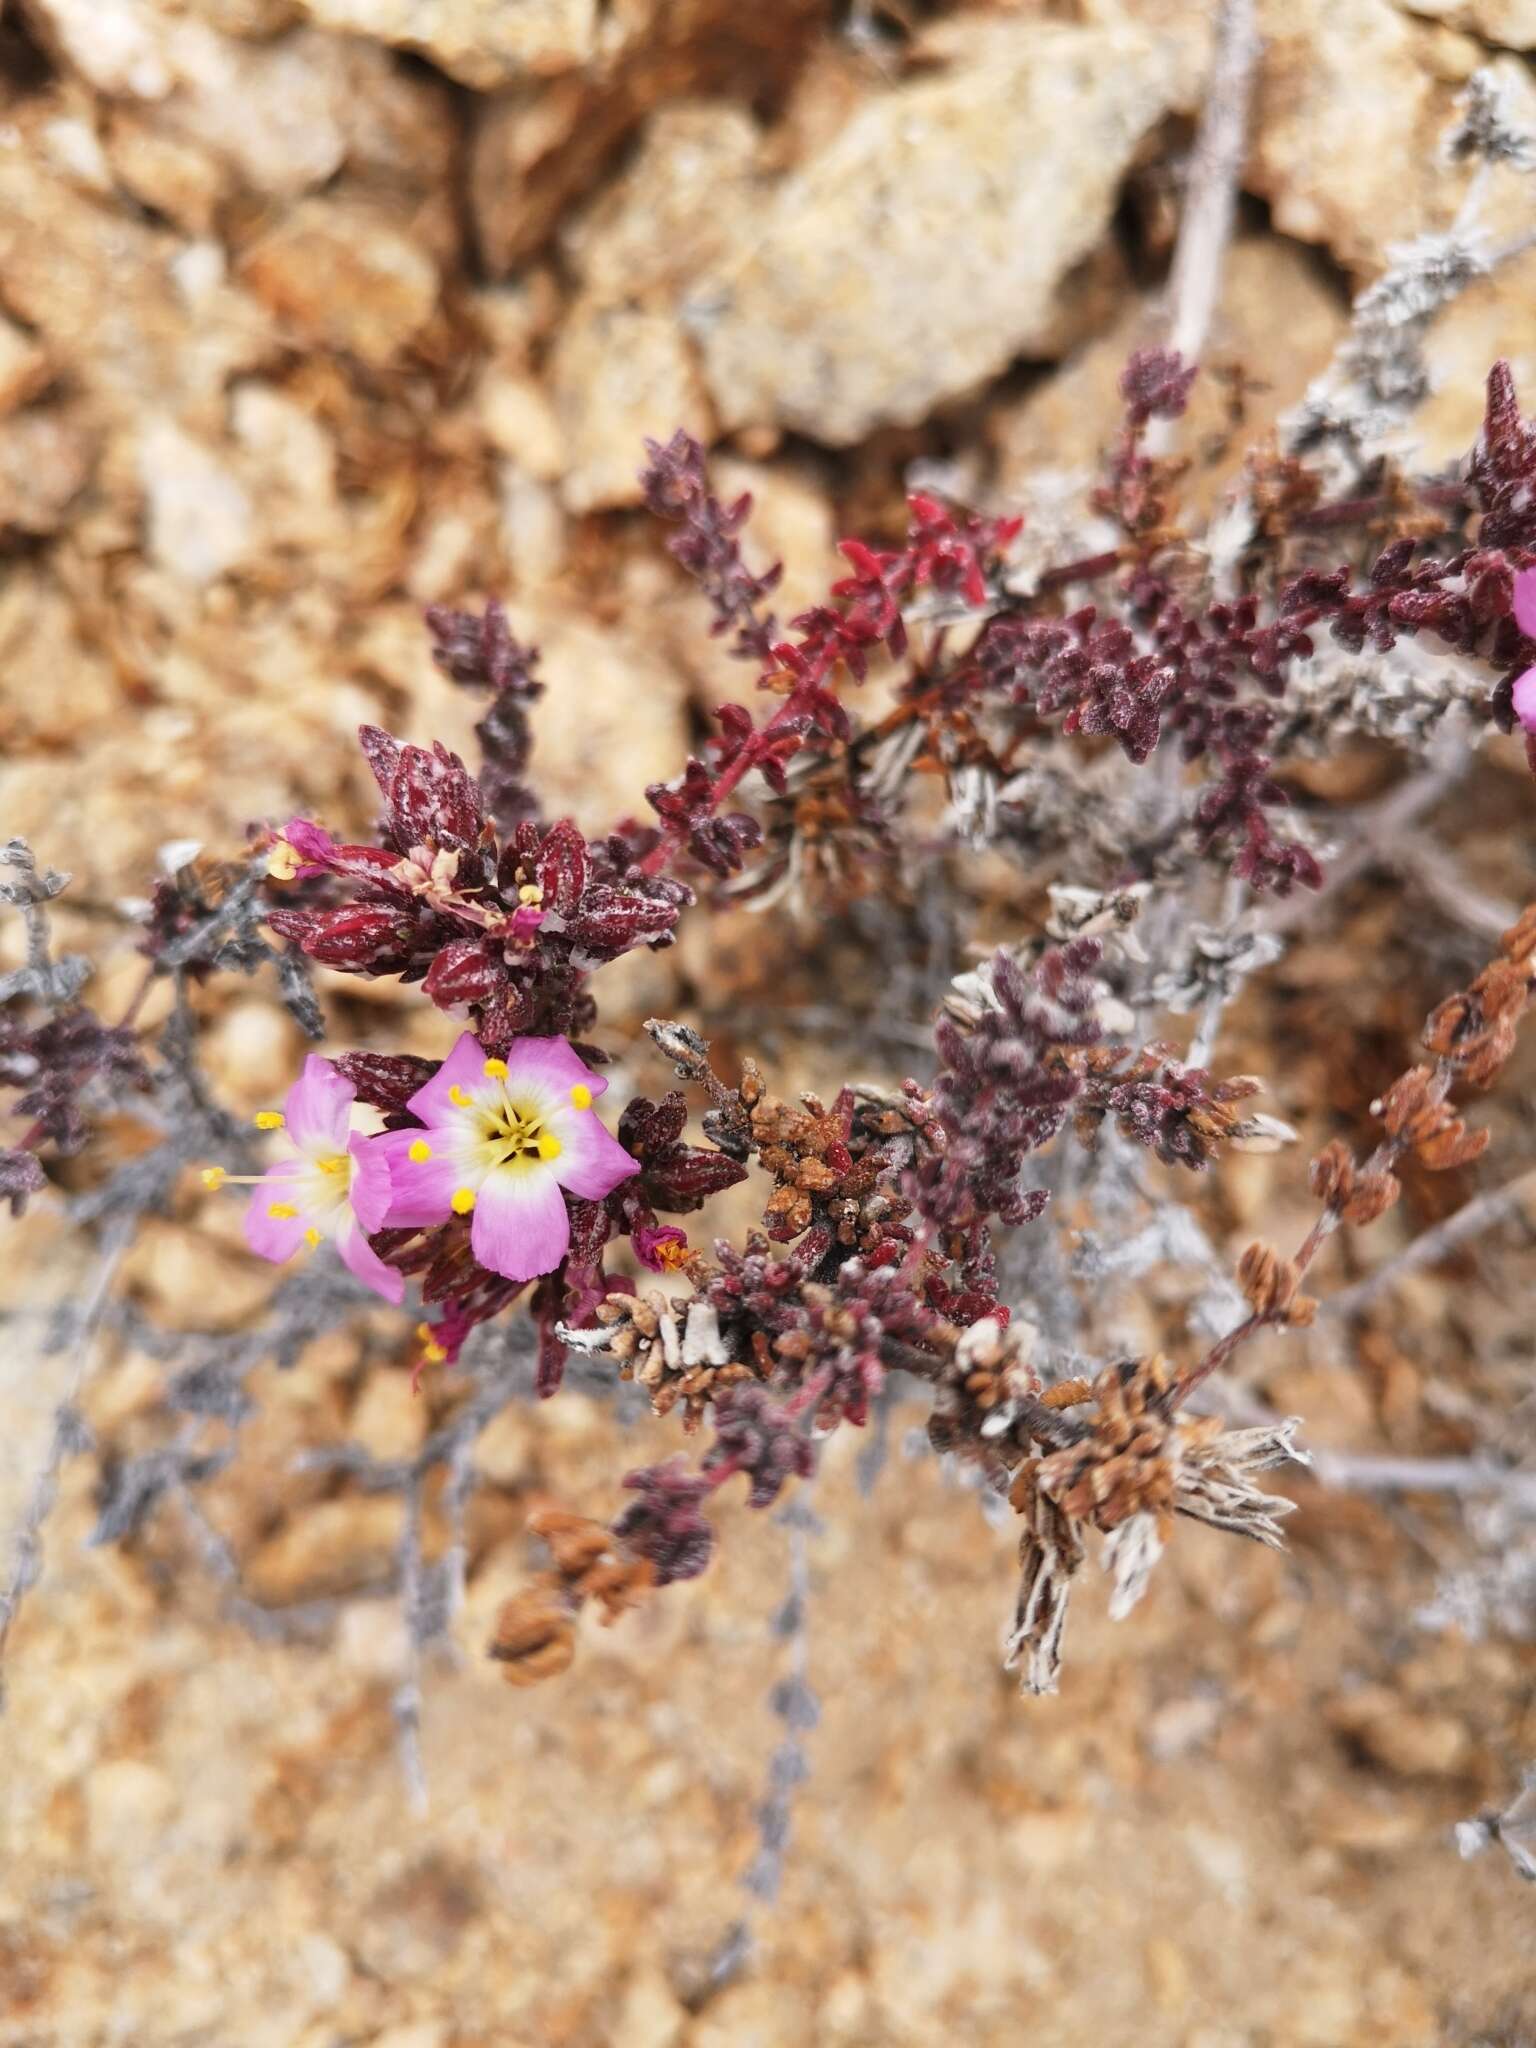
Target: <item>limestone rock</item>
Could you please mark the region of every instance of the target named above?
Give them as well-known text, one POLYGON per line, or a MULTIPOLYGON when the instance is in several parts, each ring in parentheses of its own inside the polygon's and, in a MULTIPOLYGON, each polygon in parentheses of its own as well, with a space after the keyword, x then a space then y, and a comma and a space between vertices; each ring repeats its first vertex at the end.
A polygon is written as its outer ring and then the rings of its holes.
MULTIPOLYGON (((493 275, 505 275, 541 247, 575 202, 586 196, 623 143, 655 108, 717 93, 759 102, 794 75, 809 35, 828 12, 825 0, 779 0, 770 8, 742 6, 739 0, 628 0, 606 11, 597 53, 589 66, 550 78, 514 78, 480 108, 472 145, 470 175, 471 209, 484 264, 493 275)), ((831 59, 820 49, 810 72, 831 59)))
POLYGON ((299 0, 306 17, 323 28, 399 45, 419 52, 464 84, 481 89, 495 87, 525 72, 545 75, 585 62, 595 55, 600 11, 597 0, 299 0))
POLYGON ((1446 22, 1451 27, 1476 35, 1493 44, 1520 50, 1536 49, 1536 0, 1399 0, 1411 14, 1446 22))
POLYGON ((0 437, 0 529, 39 537, 58 531, 89 480, 96 457, 96 439, 75 407, 32 408, 7 421, 0 437))
POLYGON ((638 473, 644 463, 644 437, 666 440, 680 425, 709 439, 707 404, 684 337, 670 314, 626 306, 607 307, 585 298, 570 308, 557 342, 549 373, 555 404, 569 454, 561 494, 573 513, 641 502, 638 473))
POLYGON ((254 532, 252 505, 243 487, 213 450, 193 438, 171 420, 161 419, 147 425, 139 444, 140 477, 146 498, 149 548, 152 557, 181 579, 197 585, 210 583, 237 565, 246 555, 254 532))
POLYGON ((562 612, 527 609, 515 603, 510 609, 514 630, 540 645, 546 692, 532 708, 535 755, 549 776, 547 806, 551 816, 567 810, 589 832, 606 830, 623 815, 649 816, 643 794, 646 784, 680 774, 689 747, 681 680, 665 659, 628 633, 603 630, 562 612))
MULTIPOLYGON (((1246 450, 1303 396, 1309 382, 1328 364, 1348 325, 1344 300, 1310 251, 1276 235, 1240 238, 1228 251, 1221 294, 1203 369, 1178 432, 1179 447, 1196 459, 1187 490, 1191 503, 1208 506, 1240 468, 1246 450), (1223 370, 1240 371, 1246 379, 1241 426, 1234 428, 1228 416, 1230 386, 1221 380, 1223 370)), ((1110 330, 1023 397, 992 409, 987 427, 999 460, 994 493, 1011 504, 1042 471, 1093 471, 1117 430, 1122 412, 1117 380, 1131 351, 1155 336, 1156 304, 1137 301, 1110 330)))
POLYGON ((96 91, 145 99, 161 98, 170 91, 174 80, 164 52, 164 18, 152 0, 27 0, 27 11, 46 43, 96 91))
POLYGON ((39 141, 49 117, 27 114, 0 132, 0 287, 7 310, 28 325, 57 360, 69 362, 72 380, 108 413, 125 417, 136 434, 144 408, 173 411, 187 425, 201 414, 214 426, 222 419, 224 387, 232 374, 259 361, 272 345, 266 317, 254 301, 225 282, 222 253, 213 244, 188 245, 123 210, 103 206, 50 166, 39 141))
POLYGON ((1417 465, 1432 469, 1464 457, 1476 441, 1482 425, 1485 379, 1492 362, 1504 357, 1511 362, 1518 388, 1528 404, 1536 388, 1536 336, 1531 329, 1530 308, 1536 301, 1536 251, 1527 251, 1488 277, 1477 281, 1440 315, 1431 329, 1424 347, 1434 389, 1405 427, 1396 446, 1417 465))
POLYGON ((561 236, 565 256, 589 292, 611 302, 657 290, 683 291, 729 258, 754 193, 760 138, 756 125, 743 109, 724 102, 696 102, 664 107, 653 116, 627 169, 561 236))
POLYGON ((1275 227, 1299 239, 1324 244, 1347 267, 1366 276, 1380 270, 1387 246, 1449 223, 1466 184, 1466 171, 1445 164, 1441 144, 1453 120, 1457 87, 1480 59, 1476 45, 1411 19, 1389 0, 1266 0, 1260 9, 1263 47, 1254 114, 1254 138, 1245 184, 1270 202, 1275 227))
POLYGON ((1150 131, 1193 87, 1180 47, 1128 28, 1083 29, 1024 20, 968 18, 929 39, 933 52, 954 59, 945 72, 874 96, 815 158, 785 179, 751 232, 749 253, 696 292, 707 381, 725 427, 776 424, 847 446, 881 425, 909 424, 1049 343, 1062 281, 1099 241, 1112 213, 1119 180, 1150 131))
POLYGON ((259 1549, 248 1565, 248 1583, 253 1596, 267 1605, 282 1605, 354 1591, 389 1579, 402 1519, 402 1504, 397 1497, 340 1497, 305 1508, 259 1549))
POLYGON ((306 341, 351 353, 370 367, 381 368, 394 361, 431 320, 440 291, 437 268, 421 247, 392 224, 385 210, 359 198, 339 194, 301 200, 245 252, 241 266, 244 282, 306 341))

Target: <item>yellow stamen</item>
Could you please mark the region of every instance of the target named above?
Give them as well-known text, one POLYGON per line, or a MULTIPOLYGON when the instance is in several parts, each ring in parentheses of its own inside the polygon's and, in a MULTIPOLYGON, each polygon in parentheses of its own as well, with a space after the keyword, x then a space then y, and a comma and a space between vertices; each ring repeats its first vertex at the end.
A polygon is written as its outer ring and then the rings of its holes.
POLYGON ((425 1366, 439 1364, 445 1361, 447 1357, 446 1349, 434 1340, 429 1339, 424 1342, 421 1363, 425 1366))
POLYGON ((291 1220, 297 1216, 299 1212, 293 1204, 281 1202, 269 1204, 267 1212, 268 1216, 275 1220, 291 1220))
POLYGON ((276 1130, 285 1127, 285 1118, 282 1112, 268 1110, 256 1113, 253 1121, 257 1128, 266 1131, 276 1130))
POLYGON ((305 1241, 311 1249, 318 1248, 322 1240, 320 1231, 312 1226, 304 1232, 305 1241))
POLYGON ((286 881, 294 879, 302 862, 300 854, 289 842, 280 839, 274 844, 267 857, 266 872, 271 879, 286 881))
POLYGON ((552 1132, 541 1132, 536 1142, 536 1148, 539 1158, 546 1161, 551 1161, 559 1156, 563 1149, 560 1141, 552 1132))
POLYGON ((419 1164, 424 1163, 432 1157, 431 1146, 424 1139, 418 1139, 411 1144, 408 1151, 408 1156, 412 1162, 419 1164))
POLYGON ((316 1161, 316 1165, 321 1172, 330 1175, 339 1175, 349 1173, 351 1160, 348 1155, 341 1155, 329 1155, 316 1161))
POLYGON ((219 1166, 210 1166, 201 1171, 200 1178, 204 1187, 215 1191, 223 1187, 228 1177, 227 1170, 219 1166))
POLYGON ((519 887, 518 896, 521 904, 532 907, 542 904, 543 898, 542 886, 536 884, 524 884, 519 887))
POLYGON ((507 1078, 509 1069, 506 1062, 499 1058, 490 1058, 485 1061, 483 1071, 487 1077, 502 1079, 507 1078))
POLYGON ((577 1108, 583 1110, 590 1109, 593 1104, 594 1097, 591 1089, 584 1084, 576 1084, 569 1090, 571 1103, 577 1108))
POLYGON ((470 1105, 470 1098, 458 1084, 452 1084, 449 1091, 450 1101, 457 1107, 463 1108, 470 1105))
POLYGON ((468 1214, 475 1206, 475 1191, 467 1187, 460 1187, 451 1196, 451 1207, 454 1212, 461 1215, 468 1214))

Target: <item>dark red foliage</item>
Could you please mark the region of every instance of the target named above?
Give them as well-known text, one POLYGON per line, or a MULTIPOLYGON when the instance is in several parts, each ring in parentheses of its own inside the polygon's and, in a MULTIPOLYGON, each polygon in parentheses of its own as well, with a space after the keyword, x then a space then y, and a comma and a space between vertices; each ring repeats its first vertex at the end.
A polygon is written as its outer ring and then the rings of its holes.
MULTIPOLYGON (((105 1025, 90 1008, 73 1004, 29 1025, 22 1017, 0 1013, 0 1085, 20 1091, 8 1106, 11 1113, 32 1123, 30 1146, 47 1141, 64 1156, 81 1151, 91 1133, 84 1098, 88 1090, 99 1089, 105 1097, 124 1087, 140 1090, 149 1087, 149 1073, 131 1030, 105 1025)), ((11 1168, 4 1193, 17 1207, 17 1196, 36 1190, 36 1180, 23 1168, 11 1168)))
POLYGON ((649 460, 640 477, 646 506, 654 516, 682 527, 667 543, 668 549, 701 587, 713 611, 713 635, 732 634, 732 653, 738 658, 768 661, 778 622, 762 605, 781 580, 782 564, 776 563, 757 575, 743 561, 738 537, 752 509, 751 494, 743 493, 727 507, 709 490, 705 450, 693 436, 680 429, 665 446, 648 439, 645 444, 649 460))
POLYGON ((1138 429, 1154 418, 1173 419, 1184 414, 1199 368, 1185 362, 1176 350, 1151 348, 1134 351, 1121 375, 1118 388, 1125 403, 1128 423, 1138 429))
POLYGON ((494 701, 475 728, 483 759, 478 778, 490 818, 504 832, 539 814, 539 802, 525 779, 532 747, 527 707, 542 694, 544 686, 534 675, 539 650, 522 644, 512 635, 502 605, 492 600, 482 615, 431 606, 425 614, 437 665, 459 686, 489 693, 494 701))
POLYGON ((714 1404, 716 1440, 703 1462, 703 1469, 716 1486, 740 1471, 750 1479, 749 1506, 760 1509, 773 1505, 788 1478, 809 1478, 815 1467, 815 1454, 797 1414, 775 1402, 765 1387, 746 1383, 736 1387, 714 1404))
POLYGON ((689 1472, 681 1456, 661 1464, 632 1471, 624 1476, 623 1485, 639 1497, 620 1512, 612 1525, 613 1533, 629 1551, 649 1561, 655 1570, 656 1584, 662 1585, 699 1576, 709 1565, 715 1542, 713 1529, 700 1510, 713 1489, 712 1481, 689 1472))

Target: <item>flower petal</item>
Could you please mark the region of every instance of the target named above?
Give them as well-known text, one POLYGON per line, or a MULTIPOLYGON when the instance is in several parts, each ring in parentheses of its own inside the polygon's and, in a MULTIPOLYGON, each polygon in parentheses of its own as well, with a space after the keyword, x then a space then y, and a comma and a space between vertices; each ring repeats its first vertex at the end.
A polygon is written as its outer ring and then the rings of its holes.
POLYGON ((337 1234, 335 1242, 343 1263, 360 1282, 385 1300, 398 1305, 403 1298, 404 1278, 400 1272, 386 1265, 376 1254, 355 1217, 350 1217, 337 1234))
POLYGON ((409 1129, 383 1133, 368 1143, 382 1157, 390 1178, 389 1202, 383 1221, 384 1227, 425 1227, 442 1222, 450 1215, 452 1196, 458 1187, 477 1184, 459 1157, 454 1131, 409 1129), (430 1157, 422 1162, 410 1158, 411 1147, 424 1144, 430 1148, 430 1157))
POLYGON ((1523 634, 1536 640, 1536 567, 1517 572, 1513 587, 1513 609, 1516 622, 1523 634))
POLYGON ((513 1095, 524 1089, 545 1093, 549 1099, 569 1102, 572 1088, 582 1085, 595 1098, 606 1090, 608 1083, 604 1076, 587 1067, 563 1037, 521 1037, 512 1042, 505 1055, 507 1091, 513 1095))
POLYGON ((355 1097, 355 1089, 328 1060, 314 1054, 307 1056, 301 1077, 288 1092, 285 1104, 286 1131, 299 1151, 339 1153, 347 1150, 351 1107, 355 1097))
POLYGON ((382 1228, 393 1194, 392 1173, 387 1155, 378 1149, 378 1138, 355 1134, 350 1138, 348 1149, 353 1165, 349 1194, 350 1206, 363 1230, 370 1234, 382 1228))
POLYGON ((484 1070, 486 1056, 474 1034, 462 1034, 436 1074, 409 1098, 408 1108, 428 1125, 450 1122, 459 1113, 450 1091, 456 1087, 467 1096, 485 1091, 487 1080, 484 1070))
POLYGON ((310 1225, 310 1218, 294 1200, 295 1184, 293 1162, 285 1162, 282 1166, 270 1169, 256 1186, 245 1210, 244 1231, 248 1247, 259 1256, 274 1262, 284 1262, 298 1250, 310 1225), (293 1215, 274 1217, 268 1212, 273 1205, 296 1210, 293 1215))
POLYGON ((554 1270, 566 1253, 570 1237, 569 1219, 559 1183, 550 1169, 538 1165, 498 1170, 488 1175, 479 1189, 472 1218, 471 1247, 479 1265, 517 1282, 554 1270))
POLYGON ((1513 687, 1512 703, 1516 717, 1527 732, 1536 733, 1536 666, 1523 672, 1516 680, 1513 687))
POLYGON ((557 1179, 572 1192, 586 1199, 599 1199, 639 1170, 639 1164, 611 1135, 592 1109, 579 1109, 567 1101, 546 1115, 547 1126, 560 1142, 562 1150, 553 1164, 557 1179))

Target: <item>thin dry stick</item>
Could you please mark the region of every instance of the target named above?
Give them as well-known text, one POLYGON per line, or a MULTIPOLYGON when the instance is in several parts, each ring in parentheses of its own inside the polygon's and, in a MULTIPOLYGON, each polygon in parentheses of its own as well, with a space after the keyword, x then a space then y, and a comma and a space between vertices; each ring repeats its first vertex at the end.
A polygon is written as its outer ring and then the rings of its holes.
MULTIPOLYGON (((1329 1148, 1313 1162, 1314 1175, 1329 1165, 1329 1151, 1342 1151, 1347 1171, 1333 1161, 1332 1188, 1317 1219, 1285 1269, 1286 1284, 1267 1293, 1262 1283, 1248 1297, 1255 1305, 1246 1320, 1217 1341, 1195 1365, 1178 1375, 1176 1405, 1227 1364, 1240 1347, 1260 1330, 1312 1319, 1315 1302, 1303 1319, 1297 1287, 1320 1250, 1345 1219, 1352 1198, 1391 1189, 1357 1221, 1379 1215, 1396 1198, 1395 1167, 1411 1151, 1435 1171, 1463 1161, 1479 1149, 1445 1105, 1453 1085, 1463 1078, 1487 1087, 1514 1047, 1514 1024, 1525 1007, 1536 970, 1536 904, 1532 904, 1504 936, 1501 952, 1471 987, 1443 1001, 1427 1022, 1424 1042, 1435 1053, 1434 1066, 1416 1068, 1403 1075, 1377 1107, 1387 1124, 1387 1134, 1358 1173, 1344 1148, 1329 1148)), ((1244 1260, 1259 1252, 1273 1274, 1279 1264, 1274 1254, 1256 1245, 1244 1260)))
MULTIPOLYGON (((0 1590, 0 1661, 4 1656, 10 1632, 21 1604, 42 1573, 41 1532, 54 1503, 60 1470, 73 1449, 78 1448, 79 1422, 74 1406, 95 1364, 99 1329, 108 1304, 112 1285, 132 1234, 133 1218, 116 1221, 105 1237, 102 1257, 89 1295, 77 1311, 75 1360, 63 1400, 57 1405, 47 1452, 11 1538, 11 1569, 7 1583, 0 1590)), ((6 1701, 0 1682, 0 1713, 6 1701)))
POLYGON ((1481 1235, 1523 1209, 1536 1193, 1536 1168, 1527 1169, 1502 1186, 1478 1196, 1435 1227, 1423 1233, 1373 1273, 1321 1303, 1319 1314, 1340 1317, 1359 1313, 1408 1274, 1439 1261, 1467 1241, 1481 1235))
POLYGON ((1191 363, 1203 354, 1219 298, 1224 258, 1232 232, 1239 178, 1244 158, 1252 80, 1259 52, 1254 0, 1225 0, 1217 19, 1214 55, 1205 104, 1189 166, 1185 200, 1169 283, 1170 346, 1191 363))

